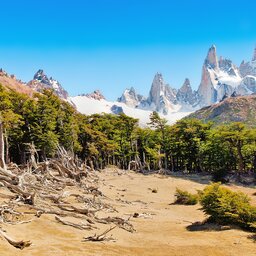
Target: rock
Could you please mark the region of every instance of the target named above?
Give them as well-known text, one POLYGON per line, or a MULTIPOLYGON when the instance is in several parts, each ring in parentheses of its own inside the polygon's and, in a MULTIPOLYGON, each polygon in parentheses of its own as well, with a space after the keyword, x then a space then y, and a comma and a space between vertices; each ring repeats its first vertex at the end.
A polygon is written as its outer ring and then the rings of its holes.
POLYGON ((112 113, 115 114, 120 114, 124 113, 123 108, 119 106, 115 105, 114 104, 111 108, 112 113))
POLYGON ((204 63, 204 65, 210 68, 214 69, 218 69, 219 66, 216 52, 216 46, 214 45, 212 45, 210 49, 209 48, 208 53, 204 63))
POLYGON ((202 75, 201 82, 199 86, 198 92, 199 96, 199 103, 201 107, 210 105, 217 101, 217 90, 216 90, 214 85, 216 77, 215 78, 214 74, 211 74, 208 69, 204 64, 202 70, 202 75))
POLYGON ((132 107, 137 107, 145 98, 141 95, 137 94, 134 88, 132 86, 130 89, 126 89, 122 95, 117 101, 120 102, 125 103, 127 106, 132 107))
POLYGON ((192 106, 196 104, 198 100, 198 97, 197 92, 192 90, 189 79, 187 78, 186 78, 182 86, 178 91, 176 97, 178 102, 182 105, 190 105, 192 106))

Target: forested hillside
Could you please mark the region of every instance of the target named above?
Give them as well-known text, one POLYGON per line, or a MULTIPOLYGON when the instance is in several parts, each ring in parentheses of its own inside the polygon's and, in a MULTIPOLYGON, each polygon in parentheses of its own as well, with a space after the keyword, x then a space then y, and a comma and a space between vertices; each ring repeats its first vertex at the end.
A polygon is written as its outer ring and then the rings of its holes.
POLYGON ((256 95, 252 95, 242 96, 238 96, 227 98, 216 104, 210 105, 212 106, 205 107, 191 114, 187 117, 188 119, 195 118, 200 120, 204 122, 212 122, 216 125, 223 124, 229 124, 232 122, 242 122, 251 127, 256 127, 256 95))
POLYGON ((93 169, 100 169, 112 164, 124 169, 148 170, 153 169, 157 170, 162 168, 172 171, 195 172, 207 172, 221 175, 231 171, 235 171, 240 174, 246 172, 256 170, 256 130, 248 127, 241 123, 232 123, 214 128, 211 123, 205 124, 195 119, 179 120, 175 125, 169 126, 156 112, 152 113, 149 128, 141 128, 137 125, 138 120, 128 117, 123 114, 118 115, 106 114, 86 116, 79 113, 67 102, 60 99, 50 90, 46 90, 42 93, 38 93, 31 97, 13 90, 7 90, 1 86, 0 95, 1 127, 3 131, 4 157, 6 163, 13 162, 24 165, 29 158, 31 145, 35 146, 37 152, 35 156, 37 161, 42 161, 56 156, 58 146, 64 147, 67 151, 83 160, 89 166, 93 169))

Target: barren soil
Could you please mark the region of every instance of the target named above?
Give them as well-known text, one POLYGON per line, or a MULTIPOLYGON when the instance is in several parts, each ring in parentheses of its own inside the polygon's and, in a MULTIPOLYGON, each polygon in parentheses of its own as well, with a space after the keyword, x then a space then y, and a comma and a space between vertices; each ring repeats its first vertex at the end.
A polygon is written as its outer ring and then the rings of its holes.
MULTIPOLYGON (((168 177, 154 174, 148 175, 137 174, 133 172, 127 172, 115 169, 106 169, 100 173, 100 189, 106 197, 104 201, 112 204, 119 213, 109 213, 109 216, 121 216, 126 219, 130 218, 130 222, 134 225, 136 232, 132 233, 116 228, 108 234, 116 240, 104 242, 82 242, 83 237, 102 232, 113 225, 101 225, 99 229, 91 231, 79 230, 56 222, 53 215, 43 214, 39 219, 31 214, 30 218, 34 218, 33 222, 15 225, 0 224, 3 229, 7 231, 8 235, 17 240, 31 240, 32 245, 22 251, 11 246, 4 239, 0 239, 0 256, 11 255, 61 256, 106 255, 152 255, 184 256, 188 255, 207 256, 247 256, 256 255, 256 244, 254 240, 249 238, 252 233, 239 230, 211 231, 189 231, 185 228, 193 222, 205 220, 205 216, 200 209, 200 205, 191 206, 175 205, 170 204, 174 201, 174 195, 176 187, 195 193, 197 189, 203 189, 207 180, 200 179, 197 182, 176 177, 168 177), (139 213, 139 218, 132 218, 134 213, 139 213), (156 194, 151 191, 156 190, 156 194)), ((252 199, 252 203, 256 205, 256 196, 251 195, 256 191, 252 188, 238 187, 233 185, 229 188, 247 193, 252 199)), ((4 188, 0 188, 0 198, 2 205, 6 199, 3 195, 7 193, 4 188)))

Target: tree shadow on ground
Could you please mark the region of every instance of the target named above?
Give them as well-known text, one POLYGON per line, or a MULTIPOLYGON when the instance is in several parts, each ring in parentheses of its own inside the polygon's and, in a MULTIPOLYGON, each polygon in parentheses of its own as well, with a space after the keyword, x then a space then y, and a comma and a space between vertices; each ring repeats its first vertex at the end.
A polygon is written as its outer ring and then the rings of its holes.
POLYGON ((222 225, 210 222, 205 221, 199 222, 201 221, 197 221, 186 227, 187 230, 190 231, 194 232, 195 231, 223 231, 233 229, 237 229, 237 227, 228 225, 222 225))

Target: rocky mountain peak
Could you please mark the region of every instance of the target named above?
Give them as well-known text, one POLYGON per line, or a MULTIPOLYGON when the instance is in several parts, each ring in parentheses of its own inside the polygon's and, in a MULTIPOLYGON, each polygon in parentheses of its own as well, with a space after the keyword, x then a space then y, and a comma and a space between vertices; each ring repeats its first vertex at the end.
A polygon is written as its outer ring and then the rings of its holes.
POLYGON ((177 92, 176 90, 171 88, 168 84, 166 84, 161 73, 156 73, 153 80, 150 91, 149 96, 147 100, 147 103, 150 109, 155 110, 162 113, 167 114, 169 110, 171 110, 176 103, 177 103, 176 96, 177 92))
POLYGON ((96 90, 92 93, 84 95, 87 97, 90 98, 97 100, 105 100, 105 98, 102 93, 98 90, 96 90))
POLYGON ((50 80, 47 76, 42 69, 39 69, 35 74, 33 78, 35 80, 41 81, 40 82, 50 86, 50 80))
POLYGON ((163 83, 164 79, 163 81, 163 75, 161 73, 157 72, 154 77, 153 82, 153 84, 159 83, 163 83))
POLYGON ((205 60, 205 65, 212 68, 213 69, 218 69, 218 62, 216 50, 216 46, 214 45, 213 45, 209 48, 207 56, 205 60))
POLYGON ((59 82, 51 77, 49 79, 48 77, 41 68, 35 74, 33 78, 27 85, 34 90, 40 92, 44 89, 53 89, 56 95, 63 99, 67 99, 68 98, 68 94, 67 91, 65 91, 59 82))
POLYGON ((142 100, 145 100, 144 97, 136 93, 134 87, 129 88, 131 89, 127 89, 123 92, 122 96, 116 101, 124 103, 130 107, 136 107, 140 104, 142 100))
POLYGON ((156 75, 154 77, 151 87, 149 95, 149 102, 157 104, 159 102, 160 96, 164 95, 164 90, 166 85, 165 85, 163 77, 161 73, 156 73, 156 75))
POLYGON ((187 109, 188 105, 192 105, 190 106, 192 107, 197 103, 198 97, 196 92, 192 90, 190 82, 191 81, 187 78, 186 78, 182 86, 178 91, 176 97, 178 102, 182 105, 186 105, 185 109, 186 107, 187 109))
POLYGON ((184 92, 186 92, 192 90, 191 87, 190 80, 187 78, 186 78, 182 86, 179 90, 179 91, 184 92))
POLYGON ((37 80, 41 80, 43 76, 44 77, 47 75, 45 75, 43 70, 41 69, 39 69, 35 74, 33 78, 33 79, 37 80))

